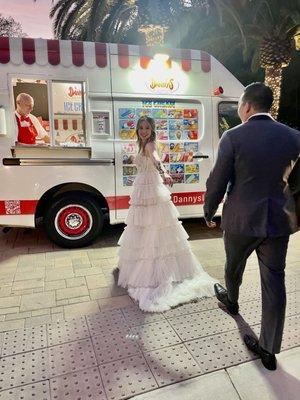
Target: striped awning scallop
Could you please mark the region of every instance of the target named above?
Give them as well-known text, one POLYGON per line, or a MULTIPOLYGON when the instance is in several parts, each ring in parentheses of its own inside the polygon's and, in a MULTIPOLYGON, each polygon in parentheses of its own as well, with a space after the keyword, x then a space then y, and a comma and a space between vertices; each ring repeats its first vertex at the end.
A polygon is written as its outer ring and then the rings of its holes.
POLYGON ((107 45, 103 43, 99 43, 75 41, 36 39, 24 38, 14 38, 0 37, 0 63, 5 64, 10 62, 15 65, 20 65, 24 63, 30 65, 35 63, 41 66, 49 64, 54 66, 59 65, 69 67, 73 65, 79 67, 84 66, 91 68, 97 67, 104 68, 107 66, 107 45))
POLYGON ((130 56, 136 56, 140 57, 140 66, 145 69, 146 69, 150 61, 156 53, 161 53, 168 54, 172 63, 172 59, 181 60, 181 66, 184 71, 188 72, 192 70, 192 62, 193 60, 201 62, 201 68, 203 72, 209 72, 211 69, 211 56, 207 53, 203 51, 199 50, 181 49, 165 48, 141 46, 122 44, 110 44, 110 54, 118 55, 118 63, 121 68, 128 68, 130 65, 130 56))
POLYGON ((209 54, 200 50, 178 49, 160 49, 156 47, 151 47, 121 44, 108 44, 96 42, 85 42, 77 41, 36 39, 26 38, 16 38, 0 37, 0 63, 3 64, 11 63, 15 65, 20 65, 24 63, 29 65, 36 64, 41 66, 49 64, 54 66, 61 65, 65 67, 75 66, 78 67, 85 66, 91 68, 105 68, 108 63, 108 53, 112 55, 118 55, 118 66, 123 69, 130 67, 131 56, 135 56, 139 57, 141 67, 146 69, 150 61, 156 53, 161 52, 168 54, 172 63, 172 59, 181 60, 182 69, 187 72, 192 71, 192 60, 201 61, 201 68, 203 72, 209 72, 211 68, 211 58, 209 54))

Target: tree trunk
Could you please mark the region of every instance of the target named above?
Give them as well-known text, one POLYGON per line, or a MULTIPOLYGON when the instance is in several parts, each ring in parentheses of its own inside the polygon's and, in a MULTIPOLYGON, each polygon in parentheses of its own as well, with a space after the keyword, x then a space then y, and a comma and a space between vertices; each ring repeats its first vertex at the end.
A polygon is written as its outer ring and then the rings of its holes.
POLYGON ((283 67, 280 65, 276 65, 278 66, 269 66, 265 68, 265 84, 271 88, 272 89, 274 98, 272 106, 270 112, 273 118, 277 119, 280 104, 281 88, 283 67))

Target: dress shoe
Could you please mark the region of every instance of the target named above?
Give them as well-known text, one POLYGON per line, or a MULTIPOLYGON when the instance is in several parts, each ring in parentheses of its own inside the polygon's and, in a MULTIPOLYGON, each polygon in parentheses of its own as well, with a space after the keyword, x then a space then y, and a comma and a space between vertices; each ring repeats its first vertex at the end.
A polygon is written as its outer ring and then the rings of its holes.
POLYGON ((222 286, 220 284, 216 283, 214 286, 214 290, 217 298, 221 303, 225 305, 228 312, 233 315, 237 315, 239 311, 239 307, 238 303, 232 303, 228 298, 227 290, 222 286))
POLYGON ((244 337, 244 341, 249 350, 250 350, 254 353, 260 356, 262 363, 266 369, 271 370, 276 370, 277 366, 277 362, 276 357, 275 355, 270 353, 265 350, 259 345, 258 340, 253 337, 254 336, 248 335, 246 334, 244 337))

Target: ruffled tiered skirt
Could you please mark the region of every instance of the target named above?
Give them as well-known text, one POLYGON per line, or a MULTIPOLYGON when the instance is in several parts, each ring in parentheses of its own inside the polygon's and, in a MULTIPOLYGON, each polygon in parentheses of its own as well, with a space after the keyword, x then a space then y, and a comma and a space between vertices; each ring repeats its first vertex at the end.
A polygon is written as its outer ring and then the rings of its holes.
POLYGON ((119 240, 119 275, 118 284, 127 289, 130 296, 138 302, 140 308, 145 311, 155 312, 164 311, 179 304, 200 298, 213 296, 213 285, 216 281, 204 271, 191 250, 188 240, 188 235, 178 218, 179 214, 171 199, 169 190, 165 187, 161 178, 155 169, 138 174, 135 180, 131 197, 129 210, 124 231, 119 240))

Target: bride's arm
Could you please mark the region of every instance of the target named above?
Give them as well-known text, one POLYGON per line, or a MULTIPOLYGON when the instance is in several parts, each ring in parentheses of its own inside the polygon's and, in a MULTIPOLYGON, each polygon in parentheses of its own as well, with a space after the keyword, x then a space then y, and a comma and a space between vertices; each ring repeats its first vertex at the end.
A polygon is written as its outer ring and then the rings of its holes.
POLYGON ((157 152, 155 143, 154 142, 150 142, 146 144, 145 149, 147 154, 150 158, 153 164, 158 171, 163 177, 164 181, 164 183, 170 186, 174 185, 173 184, 173 180, 169 174, 167 172, 157 152))

